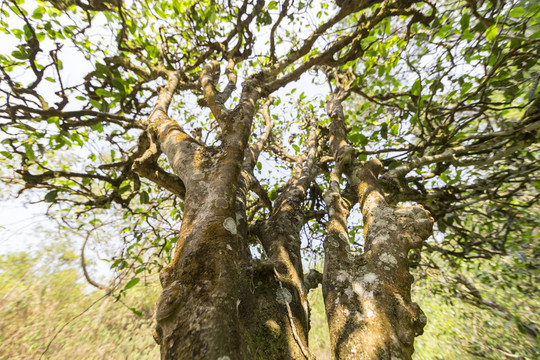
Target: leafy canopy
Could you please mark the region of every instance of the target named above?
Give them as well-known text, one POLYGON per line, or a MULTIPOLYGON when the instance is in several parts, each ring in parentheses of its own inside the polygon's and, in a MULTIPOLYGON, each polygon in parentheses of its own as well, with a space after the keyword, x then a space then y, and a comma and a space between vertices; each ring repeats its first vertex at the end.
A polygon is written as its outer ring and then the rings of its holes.
MULTIPOLYGON (((0 51, 0 120, 2 165, 9 171, 2 181, 17 185, 20 191, 32 189, 66 224, 88 228, 119 223, 124 244, 121 255, 111 263, 114 269, 134 268, 136 273, 160 268, 170 257, 183 207, 182 188, 163 156, 154 160, 159 180, 133 172, 133 164, 144 152, 145 123, 171 70, 179 73, 179 81, 169 115, 196 139, 210 146, 220 146, 220 129, 204 98, 199 79, 203 65, 217 59, 223 68, 231 62, 240 82, 255 76, 264 77, 263 95, 275 97, 266 113, 272 121, 272 133, 254 172, 262 187, 248 199, 249 219, 255 221, 267 213, 267 201, 273 201, 297 163, 303 159, 308 134, 306 118, 316 118, 323 137, 327 126, 326 101, 330 91, 340 88, 347 93, 346 118, 349 126, 348 139, 361 161, 376 156, 384 165, 381 181, 391 204, 417 202, 429 209, 437 222, 435 238, 427 243, 427 248, 448 258, 486 258, 524 249, 528 237, 538 236, 529 226, 538 213, 539 164, 537 160, 540 101, 538 97, 540 28, 540 6, 532 1, 446 1, 435 4, 425 1, 345 1, 339 5, 315 1, 119 1, 13 1, 1 2, 0 27, 7 44, 0 51)), ((303 206, 318 215, 325 207, 321 197, 333 164, 332 156, 324 145, 319 159, 320 171, 303 206)), ((320 240, 325 232, 325 215, 315 217, 306 227, 306 251, 320 252, 320 240)), ((265 115, 262 98, 250 140, 255 143, 264 133, 265 115)), ((355 247, 362 248, 362 234, 354 224, 349 227, 355 247)), ((240 91, 231 89, 232 95, 224 104, 229 109, 239 104, 240 91)), ((437 268, 436 259, 422 260, 437 268)))

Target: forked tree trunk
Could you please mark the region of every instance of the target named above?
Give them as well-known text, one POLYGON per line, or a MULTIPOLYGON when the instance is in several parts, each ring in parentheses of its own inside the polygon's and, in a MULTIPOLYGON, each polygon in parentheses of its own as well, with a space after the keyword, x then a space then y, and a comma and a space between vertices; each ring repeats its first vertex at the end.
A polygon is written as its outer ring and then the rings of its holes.
MULTIPOLYGON (((263 112, 267 125, 266 135, 255 145, 249 146, 248 141, 260 88, 246 80, 240 105, 230 112, 220 106, 213 82, 219 64, 211 63, 205 67, 201 80, 211 107, 222 129, 222 146, 218 148, 207 147, 187 135, 178 124, 167 117, 166 110, 178 79, 174 74, 160 94, 158 104, 149 119, 149 132, 150 146, 143 158, 156 157, 158 147, 168 158, 171 166, 185 187, 183 220, 173 260, 159 273, 163 291, 157 303, 155 339, 160 344, 162 359, 219 359, 223 360, 282 359, 312 359, 308 344, 309 308, 300 252, 300 230, 313 215, 301 208, 307 191, 319 172, 318 156, 322 143, 316 119, 307 119, 308 138, 304 155, 296 158, 296 170, 275 201, 266 220, 260 220, 249 232, 260 240, 268 260, 254 260, 249 252, 245 201, 249 190, 258 187, 251 171, 269 133, 269 114, 263 112)), ((336 160, 328 191, 324 195, 329 217, 328 235, 324 243, 325 255, 323 290, 330 331, 332 352, 335 359, 411 359, 414 336, 422 332, 426 318, 410 297, 411 276, 408 270, 407 251, 420 245, 430 234, 433 221, 422 207, 394 209, 387 205, 376 180, 382 164, 376 160, 362 164, 352 158, 353 150, 347 145, 341 104, 338 100, 331 109, 330 146, 336 160), (364 218, 365 250, 362 255, 351 255, 347 231, 348 211, 359 200, 364 218), (339 186, 342 173, 348 176, 348 191, 342 196, 339 186)))
MULTIPOLYGON (((268 262, 253 261, 248 248, 245 203, 245 198, 253 183, 249 174, 257 161, 262 144, 248 149, 248 141, 259 90, 246 80, 240 106, 230 112, 221 112, 222 148, 211 148, 199 143, 184 132, 178 124, 168 118, 166 111, 178 77, 172 73, 169 83, 161 92, 158 104, 149 119, 150 138, 159 145, 159 149, 167 156, 170 164, 185 186, 184 211, 180 233, 172 262, 161 271, 160 275, 163 291, 157 303, 155 337, 161 348, 161 359, 304 359, 307 352, 308 315, 300 255, 299 231, 303 223, 294 225, 287 219, 291 212, 281 208, 271 217, 271 222, 259 228, 259 235, 269 255, 268 262), (275 235, 276 225, 284 230, 275 235), (295 242, 291 242, 291 236, 295 237, 295 242)), ((211 63, 207 69, 210 74, 216 70, 216 64, 211 63)), ((284 206, 292 209, 289 199, 283 199, 284 206)), ((300 202, 305 194, 301 192, 295 201, 300 202)), ((217 102, 212 105, 220 112, 217 102)))
MULTIPOLYGON (((410 293, 413 277, 409 272, 408 251, 413 248, 419 248, 431 233, 433 220, 423 208, 418 206, 395 209, 387 205, 378 186, 376 177, 381 166, 377 159, 369 162, 352 174, 353 182, 357 184, 357 190, 364 219, 364 254, 352 256, 346 238, 336 225, 325 243, 326 254, 341 252, 348 261, 340 263, 335 255, 327 257, 323 282, 323 291, 331 338, 332 355, 336 359, 392 360, 407 360, 412 358, 414 337, 422 333, 426 321, 426 317, 416 303, 412 302, 410 293)), ((345 219, 346 213, 342 212, 341 216, 345 219)))
POLYGON ((345 120, 341 102, 348 94, 340 85, 327 103, 327 110, 331 119, 330 132, 330 147, 337 162, 331 177, 329 189, 323 196, 329 210, 328 234, 324 243, 325 263, 323 282, 323 293, 329 326, 331 350, 334 359, 389 360, 409 360, 414 350, 414 337, 422 333, 426 318, 417 304, 411 301, 411 285, 414 279, 409 272, 408 253, 411 248, 421 248, 423 241, 431 235, 433 221, 429 213, 420 206, 407 207, 396 209, 387 204, 377 178, 383 166, 378 159, 373 159, 363 164, 356 160, 353 149, 347 144, 345 120), (358 201, 364 220, 364 252, 356 256, 351 253, 347 228, 348 212, 358 201), (342 196, 339 187, 342 172, 347 176, 349 191, 342 196))

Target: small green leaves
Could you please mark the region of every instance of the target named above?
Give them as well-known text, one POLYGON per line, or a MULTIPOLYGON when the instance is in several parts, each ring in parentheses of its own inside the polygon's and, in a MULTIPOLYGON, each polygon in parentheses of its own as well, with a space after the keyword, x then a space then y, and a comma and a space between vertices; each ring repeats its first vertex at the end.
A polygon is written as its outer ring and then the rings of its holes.
POLYGON ((47 202, 52 202, 57 198, 58 192, 57 190, 56 190, 48 192, 43 199, 47 202))
POLYGON ((6 151, 0 151, 0 155, 1 154, 8 159, 13 159, 13 155, 10 152, 6 151))
POLYGON ((262 25, 270 25, 272 22, 272 18, 269 12, 267 11, 262 11, 257 17, 257 24, 262 25))
POLYGON ((509 12, 509 16, 512 17, 521 17, 526 14, 526 10, 524 8, 520 7, 516 7, 509 12))
POLYGON ((369 139, 364 135, 360 133, 354 133, 349 136, 349 140, 354 144, 358 144, 362 147, 364 147, 369 143, 369 139))
POLYGON ((411 93, 416 96, 420 95, 421 89, 422 89, 421 80, 419 79, 417 79, 411 88, 411 93))
POLYGON ((133 278, 129 281, 128 282, 124 287, 125 290, 127 290, 133 287, 139 283, 140 281, 140 279, 136 277, 134 278, 133 278))
POLYGON ((148 204, 149 202, 149 196, 147 192, 145 191, 141 191, 139 195, 140 196, 140 200, 141 204, 148 204))
POLYGON ((497 35, 498 28, 496 24, 495 24, 491 26, 486 30, 486 39, 491 42, 494 41, 497 35))

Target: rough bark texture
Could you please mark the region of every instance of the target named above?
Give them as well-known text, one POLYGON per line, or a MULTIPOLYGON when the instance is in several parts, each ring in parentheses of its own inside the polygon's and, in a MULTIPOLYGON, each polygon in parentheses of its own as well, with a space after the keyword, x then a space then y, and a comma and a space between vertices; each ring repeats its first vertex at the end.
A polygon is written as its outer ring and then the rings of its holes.
MULTIPOLYGON (((248 140, 261 89, 256 78, 249 79, 244 83, 241 101, 235 109, 229 110, 222 106, 235 82, 228 64, 229 86, 220 94, 216 89, 219 73, 219 63, 211 62, 202 69, 201 82, 208 103, 222 130, 222 147, 207 147, 185 133, 177 123, 168 118, 166 111, 178 80, 177 73, 171 73, 168 85, 162 91, 154 111, 148 120, 150 144, 145 158, 153 158, 161 151, 166 155, 181 184, 177 187, 185 198, 184 216, 173 261, 159 273, 163 291, 157 303, 156 341, 161 345, 162 359, 269 359, 312 359, 308 344, 309 308, 300 252, 300 231, 310 217, 301 207, 310 186, 319 172, 320 132, 315 118, 306 119, 307 139, 305 155, 293 157, 297 168, 273 204, 263 196, 262 200, 270 209, 269 216, 249 230, 246 215, 246 196, 259 185, 251 173, 259 155, 270 135, 271 123, 268 112, 269 101, 261 108, 267 129, 258 143, 249 147, 248 140), (268 260, 253 262, 248 248, 248 230, 261 242, 268 260)), ((330 330, 332 352, 335 359, 411 359, 414 337, 422 333, 426 317, 410 297, 411 276, 407 256, 409 249, 419 247, 430 234, 433 221, 422 207, 393 208, 387 205, 377 179, 381 166, 378 159, 359 164, 346 140, 346 130, 341 102, 347 95, 346 90, 332 95, 327 108, 332 122, 328 144, 336 162, 327 191, 324 195, 329 217, 327 237, 324 243, 325 261, 323 292, 330 330), (351 255, 347 231, 347 220, 350 209, 356 202, 360 203, 364 219, 365 239, 364 254, 351 255), (343 174, 348 177, 348 192, 342 196, 339 185, 343 174)))
POLYGON ((328 112, 332 120, 330 128, 330 145, 338 164, 332 175, 330 186, 324 197, 329 210, 328 236, 324 243, 325 255, 325 268, 323 282, 323 293, 329 326, 332 355, 334 359, 412 359, 414 337, 422 333, 426 318, 417 304, 412 302, 410 293, 413 276, 409 273, 408 250, 422 246, 423 241, 431 235, 433 221, 428 212, 419 206, 395 209, 387 205, 377 179, 382 166, 376 158, 363 164, 354 159, 345 139, 346 131, 341 100, 346 94, 337 92, 332 95, 328 104, 328 112), (364 221, 364 253, 357 255, 351 254, 348 240, 347 227, 348 211, 358 198, 364 221), (353 193, 352 202, 342 199, 339 190, 340 171, 345 171, 353 193))
POLYGON ((264 143, 248 147, 251 125, 260 91, 255 80, 248 80, 244 83, 241 103, 230 112, 222 106, 224 93, 215 94, 216 64, 212 62, 204 68, 201 80, 212 110, 221 126, 223 135, 222 146, 218 148, 205 146, 185 133, 180 126, 165 114, 176 83, 176 74, 171 74, 169 84, 162 91, 158 104, 149 119, 150 138, 156 138, 160 149, 168 158, 169 162, 185 188, 185 209, 174 258, 159 274, 163 291, 157 303, 155 339, 161 346, 162 359, 303 359, 307 355, 308 308, 300 256, 299 232, 305 220, 298 216, 295 206, 300 203, 313 176, 294 180, 265 225, 261 224, 258 233, 268 255, 267 263, 253 263, 248 249, 245 201, 248 191, 257 185, 251 173, 264 143))

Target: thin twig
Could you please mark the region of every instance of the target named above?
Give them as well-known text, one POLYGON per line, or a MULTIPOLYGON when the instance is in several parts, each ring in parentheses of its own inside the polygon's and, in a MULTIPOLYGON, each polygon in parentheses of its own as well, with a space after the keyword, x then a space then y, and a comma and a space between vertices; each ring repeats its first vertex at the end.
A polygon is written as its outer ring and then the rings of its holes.
POLYGON ((46 354, 50 347, 50 346, 56 338, 63 330, 65 327, 84 314, 88 311, 96 304, 110 294, 111 293, 107 293, 96 300, 84 310, 64 324, 55 334, 52 338, 47 345, 45 349, 42 353, 39 359, 41 360, 45 354, 46 354))

